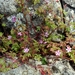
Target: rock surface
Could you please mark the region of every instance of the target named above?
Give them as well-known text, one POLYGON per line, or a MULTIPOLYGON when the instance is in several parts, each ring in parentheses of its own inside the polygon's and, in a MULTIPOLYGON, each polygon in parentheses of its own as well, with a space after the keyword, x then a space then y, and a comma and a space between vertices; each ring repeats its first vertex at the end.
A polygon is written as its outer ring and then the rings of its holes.
POLYGON ((11 14, 16 12, 17 10, 16 6, 17 4, 15 0, 0 0, 0 13, 5 14, 9 14, 10 13, 11 14))
POLYGON ((58 58, 58 59, 53 56, 51 56, 48 60, 49 63, 46 65, 42 65, 40 61, 36 61, 31 59, 29 60, 28 64, 24 64, 14 69, 12 69, 9 71, 4 73, 0 73, 0 75, 75 75, 75 72, 69 63, 69 61, 67 60, 58 58), (56 61, 56 59, 57 59, 57 60, 56 61))

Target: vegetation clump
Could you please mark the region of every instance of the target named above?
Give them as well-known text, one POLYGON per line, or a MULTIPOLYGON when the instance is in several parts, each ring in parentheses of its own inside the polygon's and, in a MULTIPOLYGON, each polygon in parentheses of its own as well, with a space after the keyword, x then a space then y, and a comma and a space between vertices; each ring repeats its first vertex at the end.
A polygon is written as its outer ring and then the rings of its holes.
MULTIPOLYGON (((38 7, 35 12, 39 17, 42 17, 43 21, 40 25, 36 27, 32 26, 35 33, 36 33, 34 37, 31 36, 33 35, 30 35, 28 24, 28 22, 26 18, 26 14, 32 15, 28 9, 24 4, 24 0, 16 0, 18 3, 18 12, 22 12, 26 21, 26 24, 24 25, 16 26, 16 27, 11 29, 10 31, 11 32, 7 34, 5 30, 4 28, 4 30, 5 32, 0 32, 0 68, 1 66, 0 72, 2 71, 6 71, 12 69, 10 68, 14 68, 20 65, 20 62, 23 63, 27 62, 29 59, 41 60, 47 55, 55 55, 58 59, 58 57, 63 59, 72 60, 75 64, 75 58, 74 60, 75 54, 75 45, 70 44, 75 41, 75 40, 72 36, 70 32, 70 26, 67 26, 63 21, 61 17, 61 16, 56 15, 56 14, 53 10, 53 6, 50 4, 46 2, 46 4, 44 4, 38 7), (13 62, 8 64, 7 66, 5 60, 6 58, 10 58, 13 62), (17 62, 14 64, 12 63, 17 62), (22 28, 22 30, 19 29, 22 28)), ((39 3, 40 3, 40 0, 33 0, 33 2, 32 2, 34 6, 39 3)), ((12 18, 12 22, 16 23, 16 16, 13 16, 12 18)), ((6 27, 5 23, 2 23, 2 26, 3 28, 6 27)), ((1 20, 4 16, 0 14, 0 18, 1 20)), ((59 9, 59 12, 63 12, 61 11, 63 10, 59 9)), ((61 13, 61 14, 62 15, 64 13, 61 13)), ((71 25, 72 23, 74 27, 74 25, 72 22, 71 25)))

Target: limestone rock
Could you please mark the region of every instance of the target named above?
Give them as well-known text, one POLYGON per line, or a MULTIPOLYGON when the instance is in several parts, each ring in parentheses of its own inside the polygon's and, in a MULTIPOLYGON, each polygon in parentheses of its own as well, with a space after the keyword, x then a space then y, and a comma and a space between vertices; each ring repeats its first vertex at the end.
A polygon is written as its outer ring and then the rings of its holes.
POLYGON ((29 60, 28 64, 22 64, 22 65, 14 69, 11 69, 10 71, 4 73, 4 72, 0 72, 0 75, 43 75, 40 73, 43 72, 46 75, 46 72, 47 72, 47 74, 50 74, 50 75, 75 75, 75 72, 74 69, 71 67, 71 65, 70 65, 69 61, 65 59, 57 58, 55 56, 49 56, 49 59, 48 60, 51 60, 49 61, 50 62, 50 64, 42 65, 42 64, 40 64, 41 61, 39 61, 38 62, 36 60, 31 59, 29 60), (39 63, 38 65, 37 63, 39 63), (33 64, 35 64, 34 66, 33 64), (36 65, 37 64, 37 65, 36 65))
POLYGON ((60 61, 56 61, 52 67, 53 75, 75 75, 75 71, 73 69, 70 65, 68 61, 66 60, 58 60, 60 61))
POLYGON ((17 11, 16 4, 17 4, 15 0, 0 0, 0 13, 5 14, 10 13, 11 14, 17 11))

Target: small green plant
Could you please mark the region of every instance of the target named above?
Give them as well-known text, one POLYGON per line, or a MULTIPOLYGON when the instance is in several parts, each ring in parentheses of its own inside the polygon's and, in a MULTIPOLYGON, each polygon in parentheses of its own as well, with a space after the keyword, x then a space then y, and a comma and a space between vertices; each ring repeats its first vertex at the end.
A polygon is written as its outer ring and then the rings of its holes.
POLYGON ((0 14, 0 19, 1 19, 5 16, 3 14, 0 14))
MULTIPOLYGON (((26 24, 24 25, 20 25, 15 27, 17 28, 12 28, 10 32, 10 34, 8 34, 5 36, 3 32, 0 32, 0 53, 2 54, 2 58, 0 58, 0 67, 3 67, 0 69, 0 73, 2 71, 7 71, 11 69, 9 68, 16 68, 18 65, 15 58, 16 56, 20 62, 24 63, 30 59, 31 58, 37 60, 42 61, 42 64, 47 64, 47 59, 44 57, 47 55, 55 55, 57 57, 63 58, 75 61, 74 56, 75 58, 75 51, 74 51, 75 49, 73 45, 71 48, 70 43, 75 41, 75 39, 71 36, 70 31, 70 26, 67 26, 62 20, 62 18, 57 15, 56 14, 52 9, 53 9, 52 5, 48 4, 45 4, 40 6, 36 9, 35 14, 39 16, 40 17, 42 17, 43 21, 43 23, 35 28, 36 27, 33 27, 34 31, 36 34, 34 38, 31 38, 31 36, 29 32, 28 23, 27 19, 26 18, 26 14, 32 15, 28 9, 28 8, 24 6, 24 0, 16 0, 18 4, 19 8, 18 7, 18 12, 22 12, 24 15, 25 21, 26 19, 26 24), (6 64, 4 60, 5 57, 9 58, 13 60, 13 62, 16 62, 15 64, 11 63, 9 63, 9 66, 6 66, 6 64), (60 39, 59 41, 57 40, 60 39), (64 34, 65 32, 65 36, 64 34)), ((32 4, 33 2, 34 6, 38 4, 36 3, 40 3, 40 0, 32 0, 32 4)), ((16 16, 13 16, 12 22, 16 23, 15 22, 16 20, 16 16)), ((4 27, 7 25, 4 23, 2 23, 2 26, 4 27)), ((0 15, 0 19, 2 19, 3 15, 0 15)), ((61 15, 63 14, 62 12, 61 15)), ((59 11, 61 11, 60 9, 59 11)), ((73 25, 74 27, 74 24, 73 25)))

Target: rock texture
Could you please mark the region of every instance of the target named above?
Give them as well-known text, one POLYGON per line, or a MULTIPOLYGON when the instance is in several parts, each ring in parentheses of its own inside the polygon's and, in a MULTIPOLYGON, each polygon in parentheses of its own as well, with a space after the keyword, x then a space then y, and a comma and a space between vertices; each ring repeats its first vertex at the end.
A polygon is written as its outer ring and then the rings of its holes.
POLYGON ((68 61, 64 60, 62 61, 61 59, 60 61, 56 61, 54 65, 52 66, 53 74, 54 75, 75 75, 75 72, 70 65, 68 61))
POLYGON ((15 0, 0 0, 0 13, 5 14, 9 14, 10 13, 11 14, 17 11, 16 4, 17 4, 15 0))
POLYGON ((14 69, 12 69, 9 71, 4 73, 0 73, 0 75, 75 75, 75 72, 69 63, 69 61, 64 59, 64 60, 59 58, 57 61, 54 56, 51 56, 48 60, 49 63, 46 65, 42 65, 42 62, 41 61, 37 61, 30 59, 28 63, 29 64, 24 64, 14 69), (53 58, 54 58, 54 59, 53 60, 53 58))

